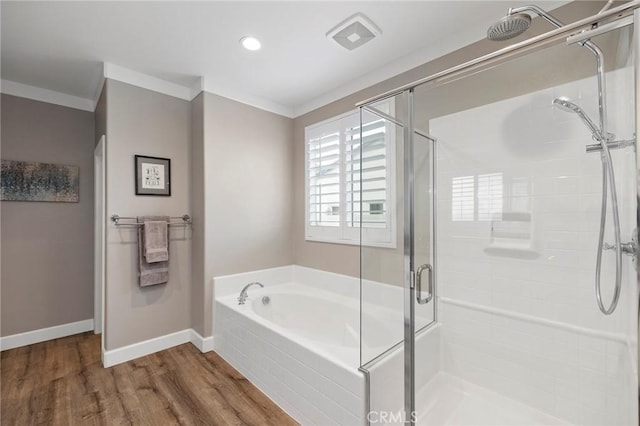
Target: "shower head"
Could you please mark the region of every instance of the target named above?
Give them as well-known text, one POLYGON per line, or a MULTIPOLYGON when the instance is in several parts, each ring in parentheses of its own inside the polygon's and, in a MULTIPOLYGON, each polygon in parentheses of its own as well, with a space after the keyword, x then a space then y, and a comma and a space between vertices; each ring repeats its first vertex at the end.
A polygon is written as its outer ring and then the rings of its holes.
POLYGON ((576 104, 572 102, 569 98, 565 97, 559 97, 553 100, 553 105, 567 112, 579 113, 583 110, 576 104))
POLYGON ((525 13, 510 13, 489 27, 487 31, 487 39, 494 41, 501 41, 510 39, 521 34, 527 30, 531 24, 531 17, 525 13))
POLYGON ((521 6, 523 7, 510 8, 507 15, 491 26, 486 33, 489 40, 500 41, 506 40, 520 35, 530 27, 532 19, 529 13, 536 14, 557 28, 563 27, 563 23, 538 6, 532 5, 521 6))
MULTIPOLYGON (((553 100, 553 105, 559 108, 564 111, 577 114, 589 129, 591 132, 594 139, 598 140, 602 140, 602 133, 598 127, 589 117, 586 113, 581 107, 574 103, 567 97, 559 97, 553 100)), ((613 134, 608 134, 607 139, 613 138, 613 134)))

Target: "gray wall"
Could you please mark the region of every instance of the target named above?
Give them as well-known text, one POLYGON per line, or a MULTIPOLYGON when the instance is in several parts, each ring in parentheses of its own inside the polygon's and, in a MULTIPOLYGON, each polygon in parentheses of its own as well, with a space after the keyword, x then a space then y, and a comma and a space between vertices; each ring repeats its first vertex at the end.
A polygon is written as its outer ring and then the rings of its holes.
POLYGON ((194 149, 192 206, 204 238, 202 241, 194 240, 198 250, 203 249, 203 256, 194 254, 194 290, 192 299, 196 304, 192 312, 193 328, 205 336, 210 336, 213 315, 211 302, 213 296, 212 277, 286 265, 293 263, 291 240, 293 140, 293 120, 222 97, 204 92, 194 100, 192 110, 194 114, 203 114, 202 119, 192 116, 194 149), (195 156, 204 159, 195 161, 195 156))
POLYGON ((204 336, 212 335, 212 277, 291 264, 293 260, 291 247, 293 120, 208 93, 201 93, 191 103, 108 79, 96 111, 97 127, 105 127, 107 135, 107 216, 116 213, 125 216, 152 214, 168 214, 177 216, 189 211, 193 218, 193 234, 190 228, 173 228, 171 236, 170 280, 169 284, 142 289, 137 285, 136 234, 132 228, 117 228, 109 223, 107 234, 107 270, 105 328, 106 346, 109 350, 191 327, 204 336), (133 154, 141 154, 172 158, 172 197, 134 196, 133 154))
POLYGON ((0 335, 5 336, 93 318, 93 177, 94 113, 2 94, 1 99, 2 159, 45 162, 80 166, 80 203, 57 203, 2 201, 1 206, 2 281, 1 320, 0 335))
MULTIPOLYGON (((300 265, 358 277, 360 273, 360 250, 358 246, 314 242, 305 240, 305 231, 304 214, 305 210, 304 165, 304 131, 305 127, 351 110, 355 109, 356 103, 377 95, 486 54, 506 46, 552 29, 548 24, 536 18, 530 30, 517 38, 503 42, 492 42, 484 40, 472 44, 368 88, 296 118, 294 122, 294 198, 293 241, 294 263, 300 265)), ((565 22, 572 22, 597 13, 604 2, 588 2, 574 2, 553 11, 554 16, 565 22)), ((379 257, 379 265, 389 260, 386 255, 395 256, 396 252, 390 249, 367 249, 368 264, 376 264, 375 257, 379 257)), ((465 96, 472 97, 473 91, 466 91, 465 96)), ((437 98, 439 102, 446 101, 446 98, 437 98)), ((391 277, 382 280, 392 281, 391 277)), ((506 3, 505 10, 509 7, 506 3)))
POLYGON ((207 238, 212 244, 213 273, 217 276, 285 265, 292 263, 291 243, 292 143, 292 120, 288 118, 205 92, 205 114, 206 168, 212 172, 211 180, 206 183, 206 197, 215 207, 206 212, 213 226, 207 230, 207 238))
MULTIPOLYGON (((190 127, 190 102, 108 79, 106 87, 107 177, 107 216, 117 213, 123 216, 162 215, 180 216, 190 210, 190 127), (171 179, 172 193, 171 197, 151 196, 136 196, 134 188, 134 154, 171 158, 171 179)), ((168 283, 145 288, 139 288, 137 273, 137 233, 134 227, 118 227, 108 223, 106 258, 107 263, 105 329, 106 349, 110 350, 185 329, 190 328, 191 246, 191 227, 172 227, 170 234, 170 278, 168 283)))
POLYGON ((208 335, 205 331, 205 314, 211 310, 211 277, 205 279, 206 258, 206 242, 205 235, 206 231, 205 210, 206 201, 205 196, 205 156, 204 133, 204 93, 201 93, 191 101, 191 201, 191 214, 193 222, 193 227, 197 231, 193 233, 192 246, 192 259, 191 263, 192 269, 191 306, 191 327, 202 336, 208 335))
POLYGON ((96 105, 95 112, 95 135, 94 140, 96 145, 98 144, 100 139, 102 135, 106 135, 106 116, 107 112, 106 97, 106 90, 103 90, 107 83, 105 80, 105 85, 101 94, 96 105))

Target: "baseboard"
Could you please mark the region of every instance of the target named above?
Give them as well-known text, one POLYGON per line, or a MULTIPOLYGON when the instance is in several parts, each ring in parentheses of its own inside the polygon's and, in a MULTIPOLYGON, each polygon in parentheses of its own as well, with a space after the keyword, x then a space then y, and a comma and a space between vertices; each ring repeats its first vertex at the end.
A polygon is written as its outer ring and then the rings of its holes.
POLYGON ((0 338, 0 351, 6 350, 42 342, 72 335, 94 330, 94 322, 92 318, 85 320, 27 332, 21 333, 0 338))
POLYGON ((204 338, 193 329, 186 329, 177 332, 144 341, 112 350, 103 352, 103 364, 105 368, 109 367, 141 357, 148 355, 186 343, 191 343, 204 353, 213 350, 213 337, 204 338))
MULTIPOLYGON (((205 338, 193 329, 187 329, 109 351, 103 349, 102 356, 103 366, 108 367, 131 360, 189 342, 198 348, 201 352, 205 353, 213 350, 214 342, 213 336, 205 338)), ((0 337, 0 351, 6 350, 90 331, 94 329, 94 319, 85 320, 13 335, 0 337)))
POLYGON ((179 345, 190 342, 191 340, 191 328, 144 341, 119 348, 105 351, 103 355, 103 364, 105 368, 109 367, 160 351, 179 345))
POLYGON ((190 329, 191 335, 191 343, 199 349, 203 353, 209 352, 213 350, 214 346, 214 340, 213 336, 205 338, 200 335, 196 330, 190 329))

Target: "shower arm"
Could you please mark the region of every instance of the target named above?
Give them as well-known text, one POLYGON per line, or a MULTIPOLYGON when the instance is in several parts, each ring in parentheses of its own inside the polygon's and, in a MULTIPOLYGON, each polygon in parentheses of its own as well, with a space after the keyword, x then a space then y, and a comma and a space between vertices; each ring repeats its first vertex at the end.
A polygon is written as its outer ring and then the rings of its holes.
POLYGON ((611 8, 613 6, 614 0, 608 0, 606 4, 604 6, 598 13, 599 14, 604 12, 611 8))
POLYGON ((604 65, 603 54, 600 48, 590 40, 586 40, 580 44, 593 53, 596 58, 597 70, 598 94, 598 101, 600 126, 601 140, 602 144, 606 144, 609 138, 610 138, 606 128, 607 117, 606 116, 606 86, 604 72, 604 65))
MULTIPOLYGON (((606 88, 604 76, 604 67, 603 54, 599 47, 589 39, 578 43, 590 51, 596 57, 597 71, 598 97, 600 132, 601 139, 605 144, 609 138, 606 128, 606 88)), ((517 13, 532 12, 544 19, 555 27, 560 28, 564 26, 562 22, 554 17, 544 10, 537 6, 533 5, 527 5, 522 7, 510 8, 507 15, 512 15, 517 13)), ((608 3, 601 12, 607 9, 608 3)))
POLYGON ((533 5, 528 5, 514 8, 510 8, 507 15, 512 15, 518 13, 528 12, 532 12, 538 15, 550 23, 558 28, 565 26, 563 23, 549 14, 544 10, 537 6, 533 5))

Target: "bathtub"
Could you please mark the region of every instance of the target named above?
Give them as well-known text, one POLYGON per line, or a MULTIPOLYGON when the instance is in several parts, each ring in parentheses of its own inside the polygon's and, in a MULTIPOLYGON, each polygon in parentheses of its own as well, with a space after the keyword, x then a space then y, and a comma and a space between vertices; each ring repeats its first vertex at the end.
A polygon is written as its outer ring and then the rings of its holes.
MULTIPOLYGON (((225 359, 301 424, 342 425, 365 425, 367 403, 364 374, 360 371, 360 299, 358 279, 294 266, 233 276, 215 278, 214 325, 214 349, 225 359), (253 287, 248 290, 248 298, 244 305, 238 305, 237 297, 243 286, 251 281, 261 281, 265 288, 253 287)), ((391 309, 381 302, 395 299, 396 306, 401 306, 402 291, 395 289, 393 297, 381 293, 377 304, 375 299, 368 303, 363 320, 377 333, 369 333, 366 350, 370 353, 381 353, 389 347, 389 343, 402 340, 402 312, 391 309)))
MULTIPOLYGON (((247 316, 257 321, 267 321, 270 328, 279 332, 282 336, 296 341, 338 364, 346 368, 357 369, 360 364, 360 320, 359 299, 338 294, 299 283, 289 283, 273 286, 256 292, 247 310, 237 306, 242 311, 247 311, 247 316)), ((385 342, 393 331, 385 317, 393 316, 392 312, 386 312, 382 307, 377 310, 379 316, 374 316, 369 312, 365 312, 363 320, 380 332, 368 340, 368 351, 381 353, 386 349, 385 342)))

